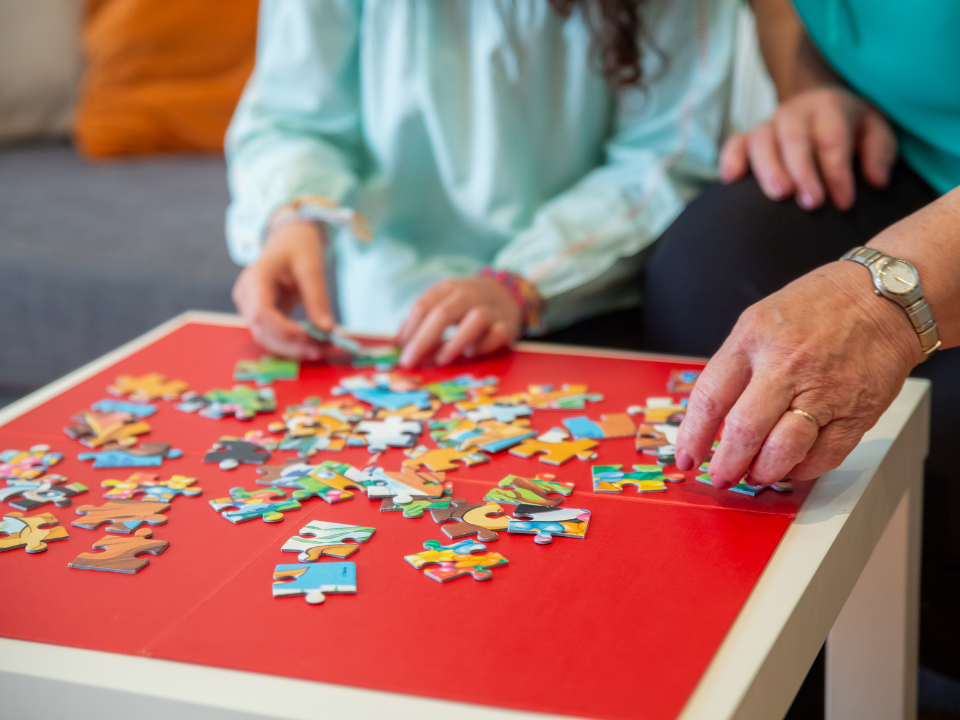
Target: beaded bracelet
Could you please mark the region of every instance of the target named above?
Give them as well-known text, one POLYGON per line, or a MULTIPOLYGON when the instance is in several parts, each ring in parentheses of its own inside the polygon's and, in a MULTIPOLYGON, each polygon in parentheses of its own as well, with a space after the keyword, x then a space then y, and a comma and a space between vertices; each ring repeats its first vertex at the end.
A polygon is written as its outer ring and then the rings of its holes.
POLYGON ((511 295, 520 307, 526 335, 535 336, 543 332, 541 325, 541 314, 542 301, 535 287, 521 276, 505 271, 499 271, 489 267, 485 267, 477 273, 478 276, 493 279, 502 285, 511 295))

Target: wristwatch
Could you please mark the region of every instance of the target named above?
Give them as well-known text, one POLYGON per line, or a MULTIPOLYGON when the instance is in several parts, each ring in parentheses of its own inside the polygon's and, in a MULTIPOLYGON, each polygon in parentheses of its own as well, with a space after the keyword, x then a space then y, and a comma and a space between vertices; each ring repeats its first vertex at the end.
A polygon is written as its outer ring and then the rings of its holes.
POLYGON ((852 249, 843 255, 841 259, 857 262, 868 268, 872 274, 876 294, 893 301, 904 309, 919 338, 924 361, 940 347, 941 343, 937 326, 929 306, 924 299, 918 272, 912 264, 904 260, 892 257, 870 248, 860 246, 852 249))

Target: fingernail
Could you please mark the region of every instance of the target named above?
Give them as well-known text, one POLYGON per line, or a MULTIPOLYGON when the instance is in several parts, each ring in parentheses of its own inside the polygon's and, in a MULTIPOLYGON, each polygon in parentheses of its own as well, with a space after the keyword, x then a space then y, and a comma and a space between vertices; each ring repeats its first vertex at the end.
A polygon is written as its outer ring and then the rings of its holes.
POLYGON ((815 202, 813 196, 808 192, 803 192, 800 197, 800 202, 803 207, 808 210, 814 208, 815 202))
POLYGON ((768 192, 773 198, 778 200, 782 198, 784 194, 783 189, 779 185, 773 184, 768 187, 768 192))
POLYGON ((693 469, 694 465, 694 459, 684 450, 678 450, 676 457, 676 466, 682 471, 688 471, 693 469))

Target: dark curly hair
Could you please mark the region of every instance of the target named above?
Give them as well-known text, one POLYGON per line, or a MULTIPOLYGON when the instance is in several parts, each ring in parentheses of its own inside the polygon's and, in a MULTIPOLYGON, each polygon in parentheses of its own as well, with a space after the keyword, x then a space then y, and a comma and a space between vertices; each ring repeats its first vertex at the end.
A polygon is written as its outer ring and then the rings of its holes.
POLYGON ((640 0, 549 0, 554 10, 564 17, 568 17, 578 5, 593 38, 602 73, 610 85, 615 88, 641 85, 643 78, 643 69, 641 65, 640 38, 644 29, 640 14, 640 0))

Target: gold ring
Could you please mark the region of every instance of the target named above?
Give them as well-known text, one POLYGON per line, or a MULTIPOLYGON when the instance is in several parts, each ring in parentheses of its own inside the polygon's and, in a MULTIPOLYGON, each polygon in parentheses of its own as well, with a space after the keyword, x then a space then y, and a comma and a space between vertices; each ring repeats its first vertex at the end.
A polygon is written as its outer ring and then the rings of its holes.
POLYGON ((800 409, 792 408, 790 411, 804 418, 812 423, 819 431, 820 425, 814 416, 809 413, 805 411, 800 409))

